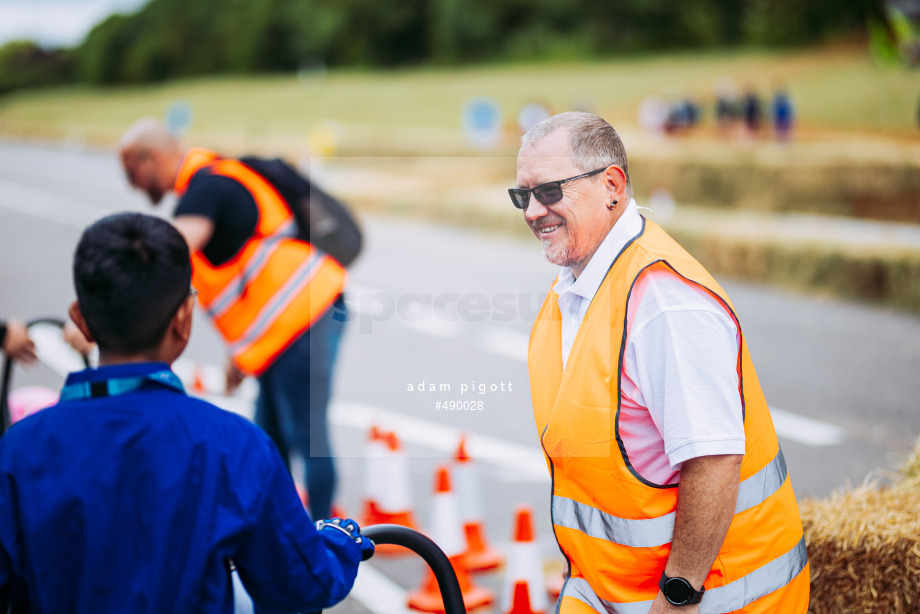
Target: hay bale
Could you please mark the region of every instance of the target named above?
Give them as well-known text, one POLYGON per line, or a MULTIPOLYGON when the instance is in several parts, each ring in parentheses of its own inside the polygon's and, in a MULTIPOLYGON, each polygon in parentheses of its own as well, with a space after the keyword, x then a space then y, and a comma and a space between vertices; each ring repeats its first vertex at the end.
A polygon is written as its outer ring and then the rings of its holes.
POLYGON ((878 490, 863 488, 818 501, 804 501, 801 508, 811 570, 811 589, 810 612, 814 614, 903 614, 920 612, 920 497, 920 491, 899 488, 878 490))

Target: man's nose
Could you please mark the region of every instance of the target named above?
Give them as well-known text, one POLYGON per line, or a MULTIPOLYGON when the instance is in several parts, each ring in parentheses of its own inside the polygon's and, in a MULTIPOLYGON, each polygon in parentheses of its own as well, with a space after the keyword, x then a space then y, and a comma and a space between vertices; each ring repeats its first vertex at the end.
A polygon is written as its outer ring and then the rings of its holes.
POLYGON ((530 194, 528 206, 524 211, 525 218, 528 222, 532 222, 544 216, 548 213, 548 207, 539 202, 533 194, 530 194))

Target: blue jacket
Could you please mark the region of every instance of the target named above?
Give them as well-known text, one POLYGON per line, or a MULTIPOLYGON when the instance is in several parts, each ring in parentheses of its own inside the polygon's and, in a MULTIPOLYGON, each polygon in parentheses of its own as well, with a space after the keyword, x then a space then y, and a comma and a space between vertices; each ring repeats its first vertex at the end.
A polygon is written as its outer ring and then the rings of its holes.
POLYGON ((360 547, 339 531, 317 532, 300 502, 289 474, 272 442, 260 429, 243 418, 186 395, 164 363, 117 365, 70 374, 60 403, 14 425, 0 440, 0 612, 11 599, 14 612, 135 613, 203 612, 226 613, 234 611, 229 566, 231 559, 258 608, 266 612, 295 612, 329 607, 344 598, 352 587, 361 555, 360 547), (88 393, 69 401, 66 397, 75 390, 88 393), (134 388, 114 384, 140 381, 134 388))

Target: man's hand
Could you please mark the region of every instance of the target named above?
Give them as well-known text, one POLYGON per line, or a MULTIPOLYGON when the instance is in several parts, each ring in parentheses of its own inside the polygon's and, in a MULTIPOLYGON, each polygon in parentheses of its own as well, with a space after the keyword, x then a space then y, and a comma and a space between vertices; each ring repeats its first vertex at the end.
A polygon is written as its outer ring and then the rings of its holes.
POLYGON ((349 536, 361 547, 362 561, 366 561, 373 556, 375 549, 375 543, 370 539, 361 535, 359 526, 356 522, 350 519, 333 518, 329 519, 316 521, 315 525, 318 530, 323 531, 335 530, 349 536))
POLYGON ((664 596, 660 591, 659 591, 648 614, 698 614, 699 610, 699 604, 679 606, 672 605, 664 596))
POLYGON ((234 394, 246 376, 234 363, 232 360, 229 360, 225 369, 225 376, 226 380, 225 389, 227 395, 231 395, 234 394))
POLYGON ((83 356, 87 356, 92 350, 95 344, 87 340, 77 326, 71 322, 67 322, 64 326, 62 332, 63 338, 68 345, 83 356))
POLYGON ((37 356, 34 343, 29 336, 27 326, 23 321, 14 319, 7 322, 7 329, 2 348, 5 353, 15 360, 27 365, 34 364, 37 360, 37 356))

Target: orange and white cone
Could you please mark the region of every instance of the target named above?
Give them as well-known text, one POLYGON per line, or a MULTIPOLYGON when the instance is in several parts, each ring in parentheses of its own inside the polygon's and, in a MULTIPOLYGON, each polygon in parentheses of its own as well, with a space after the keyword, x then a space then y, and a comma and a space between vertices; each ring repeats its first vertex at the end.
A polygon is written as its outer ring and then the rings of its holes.
POLYGON ((475 572, 495 569, 503 563, 503 555, 489 546, 484 526, 478 479, 475 466, 466 449, 465 436, 460 441, 455 456, 454 473, 457 495, 460 507, 460 514, 466 541, 465 561, 469 570, 475 572))
POLYGON ((381 485, 376 493, 378 500, 378 506, 375 512, 378 522, 397 524, 417 529, 412 510, 411 485, 407 459, 397 436, 394 432, 389 432, 384 435, 384 440, 386 444, 386 453, 381 464, 383 469, 382 474, 381 485))
POLYGON ((508 553, 505 579, 502 592, 501 613, 506 614, 545 614, 548 609, 548 601, 539 548, 534 536, 532 509, 526 506, 519 506, 515 513, 515 534, 508 553))
POLYGON ((366 448, 364 474, 364 497, 361 524, 366 525, 379 524, 385 522, 380 516, 379 512, 380 502, 380 493, 385 490, 386 482, 385 466, 384 459, 387 455, 387 447, 384 435, 376 425, 372 425, 369 434, 366 448))
POLYGON ((198 395, 202 395, 207 394, 208 390, 206 383, 204 370, 201 364, 195 363, 191 388, 193 392, 198 395))
MULTIPOLYGON (((494 600, 494 594, 489 590, 474 585, 464 560, 465 538, 461 524, 458 501, 451 488, 450 475, 447 467, 442 466, 437 469, 435 493, 432 498, 430 536, 447 555, 457 576, 464 604, 467 611, 492 604, 494 600)), ((419 588, 410 593, 407 604, 409 608, 423 612, 444 613, 445 610, 435 575, 429 569, 419 588)))
MULTIPOLYGON (((396 435, 392 432, 378 432, 381 449, 369 445, 367 469, 365 487, 368 492, 364 505, 362 527, 377 524, 397 524, 418 530, 412 510, 411 484, 407 460, 396 435)), ((379 545, 374 552, 379 556, 394 555, 408 555, 410 551, 400 546, 392 545, 379 545)))

